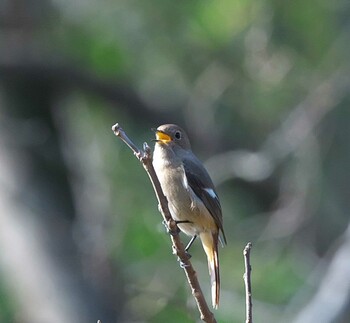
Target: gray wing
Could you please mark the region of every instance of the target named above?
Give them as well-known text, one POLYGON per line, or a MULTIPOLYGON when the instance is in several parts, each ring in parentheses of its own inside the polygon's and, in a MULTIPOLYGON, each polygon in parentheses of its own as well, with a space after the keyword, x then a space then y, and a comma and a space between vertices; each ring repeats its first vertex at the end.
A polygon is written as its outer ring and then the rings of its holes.
POLYGON ((220 202, 213 183, 208 173, 204 167, 199 160, 195 157, 191 155, 191 159, 187 158, 183 159, 184 168, 188 183, 192 190, 203 203, 213 217, 216 224, 220 230, 221 230, 224 242, 226 243, 226 239, 223 228, 222 213, 220 202))

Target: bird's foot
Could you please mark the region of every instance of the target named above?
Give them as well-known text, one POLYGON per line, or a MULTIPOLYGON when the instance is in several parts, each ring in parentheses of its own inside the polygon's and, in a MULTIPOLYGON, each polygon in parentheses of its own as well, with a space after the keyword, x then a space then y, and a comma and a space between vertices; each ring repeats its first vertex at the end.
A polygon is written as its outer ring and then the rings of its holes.
POLYGON ((185 253, 189 260, 190 258, 191 260, 192 256, 189 252, 185 250, 185 253))
POLYGON ((191 265, 187 264, 179 259, 180 268, 184 269, 190 266, 191 265))

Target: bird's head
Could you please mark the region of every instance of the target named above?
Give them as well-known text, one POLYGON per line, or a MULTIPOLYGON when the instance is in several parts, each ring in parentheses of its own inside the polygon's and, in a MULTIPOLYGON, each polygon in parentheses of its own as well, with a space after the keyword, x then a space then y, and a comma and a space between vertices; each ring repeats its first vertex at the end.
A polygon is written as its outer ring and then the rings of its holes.
POLYGON ((165 145, 165 147, 177 148, 181 148, 186 150, 190 150, 191 148, 189 140, 187 135, 184 130, 180 127, 174 124, 166 124, 160 126, 156 129, 151 129, 155 131, 156 135, 156 140, 154 140, 158 143, 156 144, 165 145))

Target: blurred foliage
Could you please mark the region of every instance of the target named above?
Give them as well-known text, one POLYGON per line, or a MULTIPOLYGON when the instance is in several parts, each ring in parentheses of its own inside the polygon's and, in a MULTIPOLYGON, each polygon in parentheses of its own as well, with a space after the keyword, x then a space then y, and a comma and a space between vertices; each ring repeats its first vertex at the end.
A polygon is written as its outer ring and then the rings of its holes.
POLYGON ((12 298, 11 292, 5 287, 3 286, 5 285, 0 279, 0 321, 3 322, 10 322, 13 318, 16 308, 15 309, 15 304, 12 298))
MULTIPOLYGON (((17 184, 24 187, 13 203, 28 207, 47 226, 66 228, 81 268, 79 281, 85 282, 89 290, 99 291, 86 297, 93 303, 97 298, 115 313, 104 316, 111 322, 193 322, 199 317, 183 274, 171 252, 170 243, 157 210, 157 202, 146 174, 127 147, 114 137, 110 127, 118 121, 139 146, 153 138, 150 128, 166 122, 179 124, 188 130, 194 151, 208 166, 221 196, 228 246, 221 250, 222 304, 215 314, 219 322, 243 322, 245 313, 242 250, 247 241, 252 241, 254 314, 257 322, 292 321, 314 295, 348 225, 350 148, 348 143, 350 124, 349 100, 350 8, 348 1, 278 1, 206 0, 172 1, 166 0, 134 1, 2 0, 0 5, 0 106, 3 149, 15 156, 25 151, 23 164, 5 164, 18 175, 17 184)), ((11 284, 5 288, 8 273, 4 269, 0 273, 0 322, 25 321, 11 284)), ((200 244, 196 243, 190 251, 204 291, 209 296, 209 283, 206 260, 200 244)), ((347 322, 350 304, 348 296, 333 322, 347 322)), ((55 250, 59 264, 65 249, 55 250)), ((57 245, 63 240, 52 238, 50 244, 57 245)), ((79 306, 89 308, 88 299, 79 306)))

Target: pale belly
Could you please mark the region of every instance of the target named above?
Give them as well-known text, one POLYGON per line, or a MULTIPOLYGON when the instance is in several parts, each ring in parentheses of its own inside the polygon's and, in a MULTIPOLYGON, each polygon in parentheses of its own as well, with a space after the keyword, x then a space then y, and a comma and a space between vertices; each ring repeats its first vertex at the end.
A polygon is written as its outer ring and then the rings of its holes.
POLYGON ((184 233, 190 236, 198 235, 202 232, 213 231, 217 231, 217 227, 213 218, 202 202, 194 193, 187 183, 182 166, 172 169, 168 167, 166 172, 160 171, 155 167, 157 175, 161 184, 164 193, 168 200, 169 209, 174 220, 179 221, 188 221, 188 223, 179 223, 178 226, 184 233))

